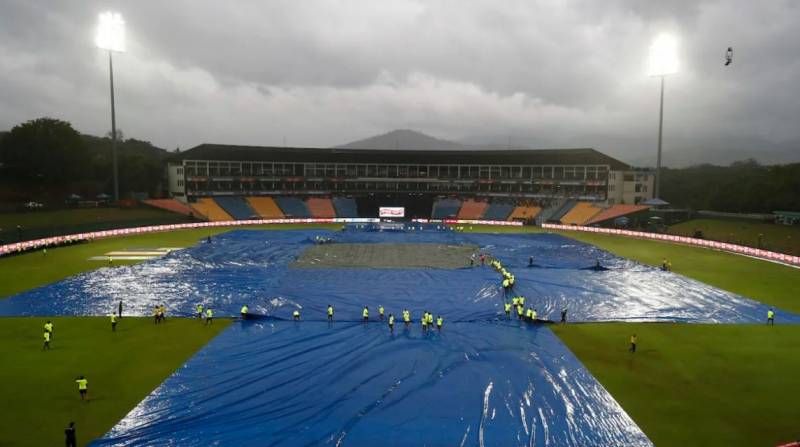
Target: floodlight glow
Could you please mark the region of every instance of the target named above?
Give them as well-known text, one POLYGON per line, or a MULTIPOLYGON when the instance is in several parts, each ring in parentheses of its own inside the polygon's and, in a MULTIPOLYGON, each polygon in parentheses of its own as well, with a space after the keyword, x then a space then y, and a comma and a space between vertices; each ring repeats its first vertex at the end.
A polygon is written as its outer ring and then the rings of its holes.
POLYGON ((102 49, 117 52, 125 52, 125 38, 124 21, 119 13, 106 12, 99 15, 99 19, 97 33, 95 39, 96 46, 102 49))
POLYGON ((649 76, 663 76, 676 73, 678 68, 677 51, 677 43, 674 37, 669 35, 660 35, 654 41, 650 48, 648 71, 649 76))

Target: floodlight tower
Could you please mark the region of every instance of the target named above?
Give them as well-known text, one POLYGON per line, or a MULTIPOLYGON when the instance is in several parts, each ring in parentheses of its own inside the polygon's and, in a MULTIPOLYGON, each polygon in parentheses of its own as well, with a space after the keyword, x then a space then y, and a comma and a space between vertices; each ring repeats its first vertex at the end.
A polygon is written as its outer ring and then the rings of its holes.
POLYGON ((124 27, 125 23, 120 14, 111 12, 105 12, 100 14, 95 41, 96 46, 108 52, 110 82, 111 116, 112 132, 112 158, 113 168, 114 198, 115 202, 119 202, 118 166, 117 149, 117 138, 115 114, 114 84, 113 71, 113 61, 112 54, 115 52, 125 52, 125 31, 124 27))
POLYGON ((660 176, 662 153, 663 117, 665 76, 676 73, 678 68, 677 57, 677 45, 674 37, 667 35, 660 35, 654 41, 650 48, 648 74, 651 76, 656 76, 660 77, 660 99, 658 140, 657 161, 655 181, 654 198, 659 198, 660 192, 660 176))

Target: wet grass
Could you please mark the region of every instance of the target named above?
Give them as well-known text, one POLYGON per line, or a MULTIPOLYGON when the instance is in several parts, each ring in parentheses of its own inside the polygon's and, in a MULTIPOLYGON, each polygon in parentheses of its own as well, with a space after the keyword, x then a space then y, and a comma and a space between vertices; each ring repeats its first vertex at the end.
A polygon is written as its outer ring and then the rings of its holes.
MULTIPOLYGON (((104 261, 91 261, 90 257, 102 255, 110 251, 139 248, 188 247, 207 237, 230 231, 233 227, 220 227, 216 228, 183 230, 164 233, 154 233, 98 240, 88 243, 64 247, 48 249, 46 257, 41 250, 21 255, 0 258, 0 298, 4 298, 33 288, 55 282, 73 275, 98 268, 106 265, 104 261)), ((319 228, 338 230, 342 226, 337 224, 312 226, 295 224, 282 224, 251 227, 236 227, 245 230, 262 229, 277 230, 319 228)), ((132 264, 142 261, 132 261, 114 260, 115 264, 132 264)))
POLYGON ((739 446, 776 445, 800 439, 800 410, 795 397, 800 384, 800 326, 649 324, 610 324, 577 324, 553 327, 554 331, 622 406, 657 446, 739 446), (638 349, 636 355, 627 352, 629 338, 632 333, 638 334, 638 349))
POLYGON ((155 326, 150 318, 123 318, 118 324, 117 331, 112 334, 108 318, 64 318, 51 318, 55 325, 51 351, 42 352, 44 318, 0 318, 0 351, 2 355, 0 382, 4 384, 0 399, 0 408, 4 409, 0 422, 0 446, 49 446, 64 445, 64 429, 70 421, 76 421, 78 445, 84 445, 105 433, 179 366, 231 322, 220 319, 207 328, 196 320, 168 318, 167 323, 155 326), (89 381, 89 403, 81 402, 74 379, 83 374, 89 381))
POLYGON ((669 226, 668 233, 685 236, 693 236, 695 228, 701 230, 705 238, 724 242, 728 242, 795 255, 800 255, 800 226, 791 226, 759 222, 724 219, 696 219, 669 226), (761 236, 761 240, 759 248, 759 236, 761 236))

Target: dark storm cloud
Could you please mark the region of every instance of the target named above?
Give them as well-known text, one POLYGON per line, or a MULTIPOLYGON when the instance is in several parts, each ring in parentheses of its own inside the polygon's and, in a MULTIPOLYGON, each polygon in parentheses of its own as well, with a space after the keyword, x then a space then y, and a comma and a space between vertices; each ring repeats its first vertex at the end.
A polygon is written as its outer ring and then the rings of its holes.
POLYGON ((0 129, 44 114, 70 120, 82 131, 103 135, 108 127, 107 59, 91 44, 97 13, 110 9, 120 11, 127 20, 129 51, 116 57, 120 127, 130 136, 147 139, 166 147, 189 146, 205 141, 279 145, 285 136, 289 145, 333 145, 399 127, 414 127, 441 137, 511 133, 555 141, 591 134, 643 136, 654 132, 658 81, 644 74, 648 43, 657 33, 672 32, 680 40, 681 72, 667 79, 667 127, 672 134, 693 137, 752 135, 774 140, 797 138, 796 120, 800 113, 800 95, 794 85, 800 77, 800 39, 794 38, 800 11, 792 1, 680 1, 676 2, 515 0, 503 1, 236 1, 78 1, 40 2, 5 0, 0 20, 0 129), (729 68, 722 67, 724 49, 735 46, 735 63, 729 68))

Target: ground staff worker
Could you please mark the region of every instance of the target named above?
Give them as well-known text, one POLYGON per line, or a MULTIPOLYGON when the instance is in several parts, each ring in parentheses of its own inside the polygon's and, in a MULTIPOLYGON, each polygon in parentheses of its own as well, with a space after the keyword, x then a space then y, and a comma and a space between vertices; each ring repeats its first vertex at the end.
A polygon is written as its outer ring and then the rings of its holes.
POLYGON ((505 302, 504 304, 504 308, 505 314, 507 318, 510 317, 511 305, 509 302, 505 302))
POLYGON ((382 322, 384 318, 384 312, 385 310, 383 306, 381 304, 378 309, 379 314, 379 318, 382 322))
POLYGON ((405 326, 408 327, 411 322, 410 316, 410 312, 406 309, 404 309, 402 313, 403 318, 405 326))
POLYGON ((50 334, 50 339, 52 339, 54 327, 53 323, 50 323, 52 322, 48 320, 44 325, 44 330, 50 334))
POLYGON ((243 320, 247 319, 248 313, 249 310, 247 305, 244 305, 241 309, 240 313, 241 315, 242 320, 243 320))
POLYGON ((443 319, 441 316, 437 316, 436 323, 437 329, 440 333, 442 328, 443 323, 443 319))
POLYGON ((631 353, 635 353, 636 352, 637 338, 636 334, 632 334, 630 338, 630 346, 629 350, 631 353))
POLYGON ((88 380, 82 375, 74 381, 78 384, 79 393, 82 401, 84 400, 89 401, 89 399, 87 395, 88 391, 88 380))
POLYGON ((198 319, 202 319, 203 317, 203 305, 201 304, 197 304, 196 307, 196 314, 198 319))
POLYGON ((43 350, 49 350, 50 348, 50 343, 51 337, 50 332, 49 332, 45 330, 43 334, 44 339, 44 343, 42 349, 43 350))
POLYGON ((64 430, 65 434, 65 443, 66 447, 77 447, 75 424, 74 422, 70 422, 68 427, 64 430))
POLYGON ((210 307, 206 309, 206 312, 205 325, 212 324, 213 324, 213 312, 211 308, 210 307))
POLYGON ((333 320, 334 312, 334 308, 329 304, 327 308, 327 318, 329 322, 332 322, 333 320))
POLYGON ((394 318, 393 314, 389 314, 388 320, 388 324, 391 332, 393 333, 394 326, 395 320, 395 316, 394 318))
POLYGON ((369 319, 369 311, 367 306, 365 306, 362 312, 362 318, 364 322, 367 322, 369 319))
POLYGON ((767 313, 767 324, 770 325, 774 325, 774 312, 772 308, 770 308, 767 313))
POLYGON ((295 321, 299 321, 300 319, 300 314, 299 310, 294 310, 292 315, 293 315, 294 322, 295 321))
POLYGON ((111 324, 112 332, 115 332, 116 330, 117 320, 118 316, 114 313, 110 314, 110 320, 111 324))

